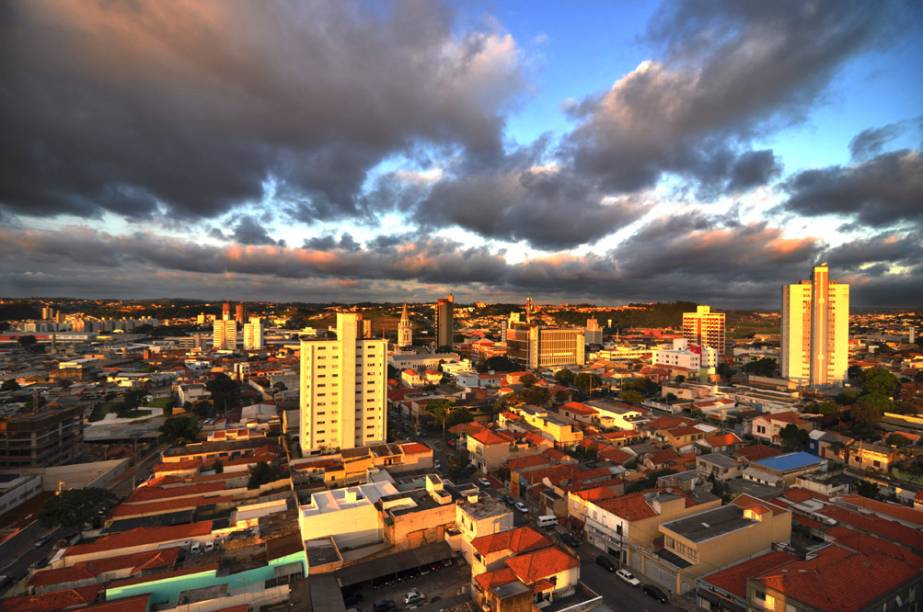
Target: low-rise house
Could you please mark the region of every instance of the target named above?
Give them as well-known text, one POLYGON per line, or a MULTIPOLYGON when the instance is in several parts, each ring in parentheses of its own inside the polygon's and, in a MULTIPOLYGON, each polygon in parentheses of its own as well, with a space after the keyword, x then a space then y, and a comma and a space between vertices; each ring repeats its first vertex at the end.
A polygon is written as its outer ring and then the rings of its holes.
POLYGON ((827 461, 806 452, 793 452, 757 461, 751 462, 748 468, 742 473, 745 479, 771 486, 791 486, 799 476, 826 469, 827 461))
POLYGON ((528 526, 524 526, 476 538, 472 542, 474 562, 471 567, 473 577, 490 570, 495 570, 504 566, 506 560, 515 555, 549 546, 553 543, 548 537, 528 526))
POLYGON ((703 455, 699 455, 696 459, 696 470, 706 478, 714 476, 718 480, 728 480, 736 477, 740 474, 741 468, 738 462, 734 459, 722 453, 715 452, 703 455))
POLYGON ((757 416, 751 422, 750 432, 753 437, 759 440, 772 444, 780 445, 782 441, 781 436, 781 431, 786 427, 790 425, 794 425, 804 430, 809 432, 814 428, 811 422, 804 419, 796 412, 782 412, 780 413, 770 413, 757 416))

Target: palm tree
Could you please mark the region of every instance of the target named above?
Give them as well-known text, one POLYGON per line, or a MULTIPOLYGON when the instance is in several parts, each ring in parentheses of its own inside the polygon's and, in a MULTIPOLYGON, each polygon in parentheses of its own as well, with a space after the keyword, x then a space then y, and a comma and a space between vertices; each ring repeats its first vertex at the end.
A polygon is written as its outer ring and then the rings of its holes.
POLYGON ((442 436, 445 440, 445 432, 446 420, 449 415, 454 409, 454 403, 447 399, 434 399, 436 400, 431 400, 427 403, 426 410, 435 420, 441 424, 442 430, 442 436))

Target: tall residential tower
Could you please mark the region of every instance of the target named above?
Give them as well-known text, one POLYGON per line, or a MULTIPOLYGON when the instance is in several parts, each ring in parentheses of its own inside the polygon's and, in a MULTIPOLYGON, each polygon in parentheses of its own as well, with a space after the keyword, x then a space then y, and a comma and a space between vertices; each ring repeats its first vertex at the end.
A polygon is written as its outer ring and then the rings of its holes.
POLYGON ((354 312, 338 312, 336 324, 336 338, 302 338, 300 345, 301 372, 300 377, 300 444, 303 453, 359 447, 386 441, 387 339, 367 339, 361 337, 361 315, 354 312))
POLYGON ((781 367, 783 376, 800 383, 815 386, 842 383, 846 378, 848 365, 849 301, 849 285, 830 281, 827 263, 813 267, 812 278, 796 284, 786 285, 782 287, 782 328, 781 367))
POLYGON ((724 357, 726 343, 725 336, 725 313, 712 312, 709 305, 698 305, 695 313, 683 313, 683 337, 691 343, 712 348, 716 351, 719 361, 724 357))
POLYGON ((451 293, 447 298, 437 300, 435 307, 435 325, 437 348, 442 347, 449 347, 453 346, 454 332, 453 312, 454 306, 454 296, 451 293))

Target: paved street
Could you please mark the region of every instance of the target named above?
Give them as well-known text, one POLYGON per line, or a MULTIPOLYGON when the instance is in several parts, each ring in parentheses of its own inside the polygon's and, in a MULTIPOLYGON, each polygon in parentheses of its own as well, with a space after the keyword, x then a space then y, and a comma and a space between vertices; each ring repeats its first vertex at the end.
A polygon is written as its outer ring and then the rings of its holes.
MULTIPOLYGON (((596 564, 595 559, 600 554, 599 550, 592 546, 584 543, 577 551, 581 561, 581 580, 589 587, 602 596, 607 607, 617 611, 621 610, 639 612, 673 610, 682 610, 683 608, 662 604, 644 594, 640 587, 632 587, 602 567, 596 564)), ((638 577, 644 583, 643 577, 638 577)))
POLYGON ((426 601, 415 605, 413 609, 424 610, 437 610, 470 600, 470 567, 465 563, 447 568, 442 567, 425 575, 405 579, 400 582, 386 586, 365 588, 362 592, 364 600, 353 606, 362 612, 371 611, 375 600, 392 599, 400 610, 410 607, 403 604, 404 597, 411 588, 415 588, 426 597, 426 601))
MULTIPOLYGON (((0 568, 0 574, 8 576, 16 582, 26 577, 29 572, 30 565, 36 562, 46 562, 51 555, 54 544, 61 537, 62 529, 58 528, 48 531, 36 525, 35 530, 36 537, 30 540, 21 549, 20 554, 0 568), (35 541, 43 535, 47 538, 45 544, 39 547, 34 546, 35 541)), ((18 592, 18 584, 11 583, 5 595, 9 595, 18 592)))

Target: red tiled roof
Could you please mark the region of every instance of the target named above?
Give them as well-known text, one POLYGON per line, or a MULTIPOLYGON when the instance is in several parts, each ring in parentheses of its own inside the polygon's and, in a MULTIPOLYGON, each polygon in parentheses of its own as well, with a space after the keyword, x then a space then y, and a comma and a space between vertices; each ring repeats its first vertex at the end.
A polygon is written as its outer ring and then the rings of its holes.
POLYGON ((531 527, 524 526, 476 538, 470 544, 482 555, 486 555, 504 550, 508 550, 516 554, 551 545, 551 540, 531 527))
POLYGON ((595 486, 591 488, 573 492, 574 495, 588 501, 599 501, 613 498, 617 496, 610 486, 606 485, 607 486, 595 486))
POLYGON ((420 454, 424 454, 432 452, 432 449, 423 443, 415 442, 403 444, 402 443, 401 448, 403 453, 407 455, 420 454))
POLYGON ((484 426, 476 422, 473 421, 468 423, 462 423, 451 427, 448 431, 453 434, 457 435, 462 433, 470 435, 484 429, 484 426))
POLYGON ((207 535, 211 533, 212 527, 212 521, 207 520, 194 523, 171 526, 149 527, 140 527, 120 533, 100 537, 94 542, 72 546, 65 550, 65 557, 68 557, 156 543, 207 535))
POLYGON ((539 580, 579 566, 579 560, 559 548, 553 546, 507 559, 506 564, 525 585, 531 585, 539 580))
POLYGON ((546 456, 540 453, 538 454, 528 455, 520 457, 515 457, 508 460, 507 465, 510 470, 516 470, 530 467, 545 466, 550 465, 550 459, 546 456))
POLYGON ((0 610, 7 610, 19 612, 49 612, 86 605, 95 601, 99 592, 99 587, 95 585, 85 587, 73 588, 50 592, 38 595, 15 597, 0 601, 0 610))
POLYGON ((631 522, 653 517, 657 514, 654 510, 648 503, 643 493, 639 492, 603 500, 596 505, 627 521, 631 522))
POLYGON ((902 545, 864 534, 844 526, 837 525, 826 530, 824 536, 833 537, 837 544, 856 551, 868 554, 880 553, 890 556, 911 564, 919 569, 923 569, 923 557, 916 554, 910 549, 902 545))
POLYGON ((512 583, 517 581, 516 575, 508 566, 503 568, 483 573, 476 576, 475 580, 483 591, 487 591, 496 586, 512 583))
POLYGON ((666 430, 666 433, 674 437, 680 437, 699 434, 700 435, 704 435, 703 431, 691 425, 681 425, 681 426, 670 428, 666 430))
POLYGON ((917 569, 906 563, 882 554, 866 554, 854 552, 840 546, 834 545, 821 550, 815 558, 808 560, 796 560, 758 575, 753 579, 767 588, 776 590, 801 603, 822 610, 860 610, 918 575, 917 569))
POLYGON ((773 551, 737 564, 704 577, 702 580, 711 584, 742 599, 746 600, 746 589, 747 579, 752 576, 760 575, 789 562, 795 558, 792 554, 782 551, 773 551))
POLYGON ((508 411, 504 411, 501 413, 504 418, 508 420, 520 420, 521 418, 520 416, 512 412, 508 411))
POLYGON ((771 421, 778 421, 793 424, 801 424, 806 422, 800 417, 799 413, 792 411, 788 412, 784 412, 759 415, 756 419, 765 419, 771 421))
POLYGON ((632 454, 613 446, 605 446, 599 448, 597 452, 597 458, 616 464, 623 464, 635 458, 632 454))
POLYGON ((156 572, 114 581, 108 584, 109 588, 126 586, 134 584, 142 584, 149 582, 210 571, 218 569, 219 565, 218 561, 214 561, 198 565, 189 565, 184 567, 162 572, 156 572))
POLYGON ((741 441, 739 437, 732 433, 724 433, 704 437, 704 442, 713 447, 719 447, 732 446, 740 443, 741 441))
POLYGON ((485 446, 504 444, 509 444, 512 440, 512 438, 506 434, 502 434, 486 428, 482 428, 482 429, 473 434, 467 434, 485 446))
POLYGON ((774 515, 782 514, 788 511, 787 509, 776 504, 762 500, 747 494, 742 494, 730 502, 742 509, 757 508, 770 511, 774 515))
POLYGON ((233 498, 229 496, 217 496, 209 497, 196 496, 177 499, 170 499, 145 503, 122 503, 115 507, 109 517, 114 519, 135 516, 160 514, 192 508, 205 505, 231 502, 233 498))
POLYGON ((919 531, 890 520, 853 511, 834 505, 827 505, 818 512, 860 531, 880 536, 891 541, 907 545, 919 550, 923 550, 923 534, 919 531))
POLYGON ((561 409, 574 413, 574 414, 591 415, 597 414, 598 411, 594 408, 586 404, 579 402, 571 401, 563 405, 561 409))
POLYGON ((217 482, 215 483, 209 483, 195 484, 186 486, 168 487, 154 486, 156 487, 139 487, 128 498, 125 503, 140 503, 156 501, 187 496, 198 496, 207 493, 213 493, 217 494, 222 491, 226 490, 225 482, 217 482))
POLYGON ((817 499, 823 501, 828 501, 829 498, 823 494, 799 487, 791 487, 784 490, 782 497, 793 503, 801 503, 810 499, 817 499))
POLYGON ((156 569, 174 566, 178 557, 179 547, 164 549, 111 557, 78 563, 71 567, 43 570, 34 574, 28 583, 32 586, 39 587, 72 582, 79 580, 93 579, 101 574, 119 569, 130 568, 132 573, 138 571, 156 569))
POLYGON ((757 461, 782 454, 780 450, 763 444, 757 444, 739 448, 735 451, 735 457, 744 459, 750 462, 757 461))
POLYGON ((884 502, 879 501, 857 495, 846 495, 841 497, 843 502, 864 508, 876 514, 883 515, 908 523, 912 523, 923 528, 923 512, 912 508, 894 503, 884 502))

